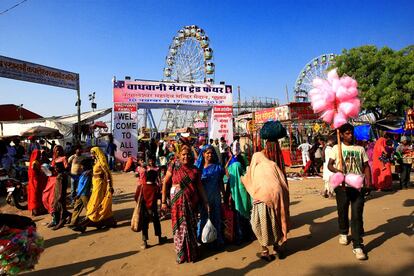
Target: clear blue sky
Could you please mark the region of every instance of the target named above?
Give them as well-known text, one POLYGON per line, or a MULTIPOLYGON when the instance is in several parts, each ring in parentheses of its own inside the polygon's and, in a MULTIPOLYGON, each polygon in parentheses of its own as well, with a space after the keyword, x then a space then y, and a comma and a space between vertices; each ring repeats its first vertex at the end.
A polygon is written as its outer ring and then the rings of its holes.
MULTIPOLYGON (((141 79, 161 79, 166 55, 173 36, 182 26, 195 24, 203 28, 210 38, 215 57, 217 82, 222 80, 229 84, 241 86, 242 97, 260 96, 275 97, 286 103, 285 88, 286 84, 291 94, 297 76, 304 65, 313 58, 325 53, 339 53, 344 49, 370 44, 380 47, 388 46, 396 50, 414 43, 414 1, 316 1, 147 1, 29 0, 16 8, 0 16, 0 55, 7 56, 80 73, 83 111, 91 109, 86 95, 96 90, 98 108, 111 107, 112 101, 111 79, 114 74, 120 79, 127 75, 141 79)), ((44 116, 59 115, 75 113, 76 91, 0 78, 0 103, 23 104, 27 108, 44 116)), ((0 11, 6 10, 21 0, 0 0, 0 11)))

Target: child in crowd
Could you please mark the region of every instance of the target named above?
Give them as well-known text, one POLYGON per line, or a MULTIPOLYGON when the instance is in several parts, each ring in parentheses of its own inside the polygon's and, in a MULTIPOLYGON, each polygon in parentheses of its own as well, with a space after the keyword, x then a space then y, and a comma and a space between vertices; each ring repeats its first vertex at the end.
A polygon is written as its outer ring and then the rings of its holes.
POLYGON ((157 184, 159 180, 158 168, 155 164, 155 159, 152 155, 148 159, 148 167, 144 162, 143 158, 138 158, 138 163, 139 165, 136 172, 138 177, 138 185, 135 197, 137 201, 142 198, 141 212, 140 214, 142 221, 142 238, 143 242, 141 246, 142 249, 146 249, 148 246, 148 229, 150 220, 153 222, 155 235, 158 236, 158 244, 163 244, 166 238, 161 236, 161 226, 158 214, 157 197, 159 193, 159 188, 157 184), (139 196, 142 194, 142 197, 139 196))

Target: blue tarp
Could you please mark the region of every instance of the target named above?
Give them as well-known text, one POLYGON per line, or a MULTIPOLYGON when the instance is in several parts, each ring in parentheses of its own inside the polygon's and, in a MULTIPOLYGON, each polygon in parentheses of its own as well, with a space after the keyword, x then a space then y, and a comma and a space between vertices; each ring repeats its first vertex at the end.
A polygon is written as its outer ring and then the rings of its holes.
POLYGON ((397 134, 409 135, 413 135, 414 133, 414 131, 412 130, 404 130, 404 128, 400 128, 400 129, 393 130, 389 130, 385 131, 388 133, 397 134))
POLYGON ((371 126, 372 125, 366 124, 368 125, 364 125, 356 126, 354 129, 354 133, 356 140, 362 141, 365 140, 370 140, 371 126))

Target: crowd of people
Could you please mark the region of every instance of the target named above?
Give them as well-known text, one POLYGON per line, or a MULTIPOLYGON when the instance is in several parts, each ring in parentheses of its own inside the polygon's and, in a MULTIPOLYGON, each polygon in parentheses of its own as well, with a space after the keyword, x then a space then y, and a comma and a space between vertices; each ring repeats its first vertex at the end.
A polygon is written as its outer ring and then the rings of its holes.
MULTIPOLYGON (((387 192, 392 190, 393 174, 391 168, 395 164, 395 174, 398 174, 399 184, 399 189, 408 188, 409 178, 409 174, 411 170, 413 155, 413 148, 411 144, 410 137, 402 135, 401 137, 395 136, 386 133, 376 140, 366 141, 355 141, 357 145, 362 146, 366 152, 368 157, 368 163, 372 173, 372 189, 374 190, 387 192)), ((329 157, 332 151, 332 148, 337 142, 336 134, 327 138, 317 136, 314 143, 304 142, 297 147, 302 153, 303 166, 305 175, 322 175, 325 184, 321 194, 325 197, 333 198, 333 192, 329 185, 329 180, 332 173, 328 168, 329 157), (321 167, 323 169, 321 174, 321 167)), ((346 163, 351 160, 345 160, 346 163)))
POLYGON ((60 145, 56 145, 53 141, 46 145, 46 140, 29 137, 26 148, 21 144, 19 139, 14 139, 12 146, 10 140, 5 139, 0 141, 0 154, 1 168, 6 170, 12 176, 12 171, 25 161, 29 159, 27 172, 28 176, 27 193, 28 210, 35 216, 50 214, 51 220, 47 227, 57 230, 66 224, 75 230, 84 231, 89 226, 99 227, 115 226, 116 223, 112 215, 112 197, 113 189, 111 173, 107 161, 107 157, 99 147, 92 147, 88 153, 79 145, 74 147, 70 142, 66 143, 65 148, 60 145), (80 215, 83 209, 86 209, 86 216, 80 220, 80 215), (68 212, 68 207, 73 207, 73 213, 68 212), (70 187, 69 197, 66 193, 70 187))
MULTIPOLYGON (((140 223, 142 231, 142 250, 148 247, 148 222, 152 220, 154 227, 154 232, 161 245, 166 239, 161 236, 160 213, 164 214, 169 213, 171 217, 173 236, 177 257, 177 263, 196 261, 199 255, 199 244, 202 244, 202 232, 209 219, 218 233, 215 241, 205 246, 212 250, 220 250, 224 248, 226 242, 233 242, 237 244, 254 239, 254 230, 250 222, 250 218, 254 204, 251 197, 242 183, 241 177, 246 171, 245 161, 240 152, 238 137, 234 137, 234 141, 231 145, 227 144, 224 138, 207 141, 202 135, 199 139, 182 138, 177 141, 159 141, 157 145, 153 139, 146 145, 141 143, 136 166, 132 160, 126 164, 124 171, 135 170, 138 180, 135 199, 140 206, 140 223)), ((258 232, 258 236, 266 236, 265 244, 269 243, 279 250, 278 241, 284 241, 279 225, 276 221, 258 232), (274 231, 270 234, 259 232, 265 230, 274 231)), ((261 182, 251 176, 248 182, 257 185, 261 182)), ((265 252, 261 256, 266 259, 270 258, 269 252, 265 252)), ((288 203, 288 193, 283 198, 288 203)), ((261 218, 258 213, 257 219, 261 218)))
MULTIPOLYGON (((224 139, 209 139, 202 136, 196 139, 182 137, 176 141, 154 140, 139 143, 138 158, 130 158, 123 168, 124 172, 134 171, 137 177, 135 200, 139 209, 138 219, 139 229, 142 233, 142 250, 148 247, 148 229, 151 221, 160 245, 167 240, 162 235, 160 219, 171 217, 172 229, 177 263, 196 261, 200 255, 200 248, 206 247, 212 250, 222 250, 227 242, 239 244, 256 239, 261 247, 260 257, 267 261, 283 256, 290 226, 289 203, 289 189, 282 154, 277 137, 263 139, 252 157, 241 153, 239 137, 235 137, 229 146, 224 139), (214 242, 203 244, 203 231, 208 222, 212 222, 217 234, 214 242)), ((28 193, 28 207, 33 216, 50 214, 51 220, 47 227, 57 230, 66 224, 75 231, 84 232, 87 227, 116 227, 116 221, 112 213, 112 198, 114 187, 111 171, 119 169, 114 161, 116 146, 111 138, 105 151, 96 146, 87 151, 79 147, 54 145, 52 151, 43 148, 32 138, 26 151, 30 155, 28 193), (68 206, 73 208, 70 214, 68 206), (85 217, 81 216, 85 209, 85 217)), ((391 164, 396 161, 400 166, 400 188, 408 188, 413 150, 408 137, 402 135, 400 144, 396 144, 388 134, 374 142, 354 144, 353 126, 345 123, 340 129, 342 155, 338 154, 338 145, 335 137, 317 137, 313 145, 306 143, 299 146, 303 153, 304 167, 312 168, 317 175, 322 171, 324 183, 323 192, 324 197, 336 198, 338 214, 339 243, 345 245, 352 241, 354 254, 358 260, 366 259, 363 244, 363 221, 362 217, 365 197, 371 189, 387 191, 392 188, 391 164), (337 173, 351 173, 363 176, 364 186, 361 190, 354 189, 343 180, 344 185, 333 189, 329 181, 337 173), (349 205, 351 209, 351 221, 348 217, 349 205), (351 227, 351 238, 347 238, 351 227)), ((6 156, 11 151, 15 156, 24 155, 25 149, 20 148, 20 141, 15 140, 14 152, 7 148, 6 142, 1 144, 1 161, 3 166, 11 162, 6 156)))

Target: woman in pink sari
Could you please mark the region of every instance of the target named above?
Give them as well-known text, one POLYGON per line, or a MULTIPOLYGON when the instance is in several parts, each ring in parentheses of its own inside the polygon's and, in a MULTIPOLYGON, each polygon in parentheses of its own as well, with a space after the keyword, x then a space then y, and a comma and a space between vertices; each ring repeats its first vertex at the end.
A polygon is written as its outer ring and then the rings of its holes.
POLYGON ((373 156, 372 173, 373 181, 372 183, 375 189, 383 191, 391 190, 392 186, 392 177, 390 157, 390 153, 387 149, 387 141, 391 139, 388 137, 380 137, 375 144, 373 152, 373 156))
MULTIPOLYGON (((369 142, 366 149, 366 152, 369 159, 368 163, 370 168, 371 172, 373 172, 373 154, 375 145, 375 141, 371 141, 373 142, 369 142)), ((372 173, 371 176, 371 183, 373 183, 372 177, 372 173)))
POLYGON ((70 214, 66 208, 66 191, 68 183, 68 179, 67 175, 68 163, 64 153, 63 147, 59 145, 56 145, 53 150, 53 159, 51 164, 52 170, 52 175, 48 179, 46 187, 44 190, 42 198, 45 207, 52 216, 52 221, 48 225, 49 228, 56 230, 62 227, 65 223, 67 218, 70 218, 70 214))

